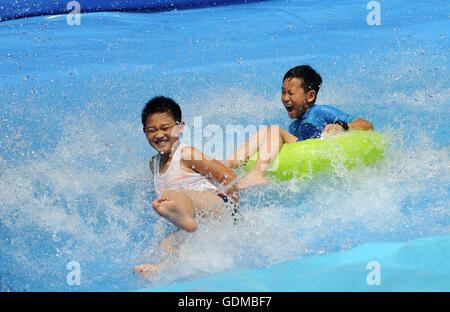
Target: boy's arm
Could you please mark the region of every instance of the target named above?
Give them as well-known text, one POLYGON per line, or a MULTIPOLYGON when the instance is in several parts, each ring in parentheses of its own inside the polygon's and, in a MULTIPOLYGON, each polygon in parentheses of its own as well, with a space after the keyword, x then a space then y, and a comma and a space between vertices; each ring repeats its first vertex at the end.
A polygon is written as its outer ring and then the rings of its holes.
POLYGON ((152 173, 153 175, 154 171, 154 157, 156 156, 153 156, 149 162, 149 166, 152 173))
POLYGON ((236 174, 230 169, 217 160, 213 159, 192 147, 188 146, 183 149, 181 157, 182 161, 189 167, 224 186, 226 189, 225 193, 235 200, 239 200, 237 188, 233 185, 230 187, 226 187, 226 186, 230 185, 236 178, 236 174))
POLYGON ((347 123, 349 129, 358 130, 373 130, 373 125, 366 120, 359 118, 355 118, 348 114, 344 113, 338 109, 334 107, 324 105, 320 108, 322 108, 322 114, 324 114, 324 119, 327 124, 324 129, 324 133, 336 133, 345 131, 344 127, 336 123, 338 121, 342 121, 347 123))
MULTIPOLYGON (((351 129, 356 130, 373 130, 373 125, 369 122, 365 120, 360 118, 356 118, 353 122, 347 123, 349 130, 351 129)), ((338 124, 334 123, 332 124, 327 124, 324 129, 324 132, 327 133, 331 134, 335 133, 344 132, 345 131, 344 127, 338 124)))

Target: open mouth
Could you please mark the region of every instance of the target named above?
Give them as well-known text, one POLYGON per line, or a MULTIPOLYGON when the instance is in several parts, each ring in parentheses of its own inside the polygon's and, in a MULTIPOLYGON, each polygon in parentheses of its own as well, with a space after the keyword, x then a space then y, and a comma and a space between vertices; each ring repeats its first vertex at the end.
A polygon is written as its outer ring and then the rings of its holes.
POLYGON ((285 108, 289 114, 291 112, 294 110, 294 106, 285 106, 285 108))
POLYGON ((168 141, 169 140, 157 140, 159 141, 154 141, 154 144, 158 147, 164 147, 168 141))

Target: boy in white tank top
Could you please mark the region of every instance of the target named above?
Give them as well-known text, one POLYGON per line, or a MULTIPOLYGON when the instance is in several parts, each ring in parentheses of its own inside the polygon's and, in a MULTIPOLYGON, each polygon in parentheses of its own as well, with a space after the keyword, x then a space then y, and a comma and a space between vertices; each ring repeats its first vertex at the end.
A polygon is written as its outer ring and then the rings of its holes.
MULTIPOLYGON (((181 109, 172 99, 164 97, 155 97, 147 103, 142 113, 143 129, 149 143, 158 153, 150 161, 149 165, 154 177, 155 189, 160 197, 153 201, 152 205, 156 212, 179 228, 191 233, 196 230, 197 224, 194 218, 197 212, 213 213, 219 215, 225 212, 224 207, 230 197, 236 204, 239 200, 237 189, 230 183, 235 180, 236 176, 234 172, 221 163, 211 158, 192 147, 183 144, 179 141, 179 137, 183 132, 184 123, 181 119, 181 109), (217 186, 211 182, 217 182, 217 186)), ((134 267, 136 273, 144 277, 151 277, 152 272, 159 269, 158 266, 146 264, 134 267)), ((169 244, 166 237, 161 244, 163 248, 169 244)))

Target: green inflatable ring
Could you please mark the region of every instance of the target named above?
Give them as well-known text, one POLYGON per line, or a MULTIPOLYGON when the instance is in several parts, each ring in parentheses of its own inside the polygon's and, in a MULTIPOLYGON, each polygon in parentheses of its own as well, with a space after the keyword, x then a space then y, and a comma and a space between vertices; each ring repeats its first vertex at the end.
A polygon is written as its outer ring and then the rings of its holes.
MULTIPOLYGON (((268 175, 273 177, 280 181, 289 180, 294 178, 301 179, 307 178, 317 173, 331 174, 335 168, 344 167, 349 169, 357 167, 361 165, 369 166, 384 157, 384 151, 387 144, 386 138, 382 133, 374 131, 364 131, 352 130, 335 137, 316 139, 310 139, 294 143, 283 145, 277 158, 272 162, 267 171, 268 175)), ((257 153, 246 162, 244 169, 247 171, 252 168, 257 158, 257 153)))

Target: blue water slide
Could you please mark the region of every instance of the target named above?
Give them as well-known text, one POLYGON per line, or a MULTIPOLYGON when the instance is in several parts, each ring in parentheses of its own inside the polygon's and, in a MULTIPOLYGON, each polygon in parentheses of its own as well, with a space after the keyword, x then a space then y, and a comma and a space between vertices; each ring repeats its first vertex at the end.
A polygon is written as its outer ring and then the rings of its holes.
POLYGON ((176 9, 182 9, 207 6, 224 5, 239 3, 254 2, 260 0, 119 0, 115 1, 103 0, 77 0, 79 1, 68 0, 0 0, 0 21, 1 21, 39 15, 74 13, 96 12, 103 11, 156 11, 176 9))

